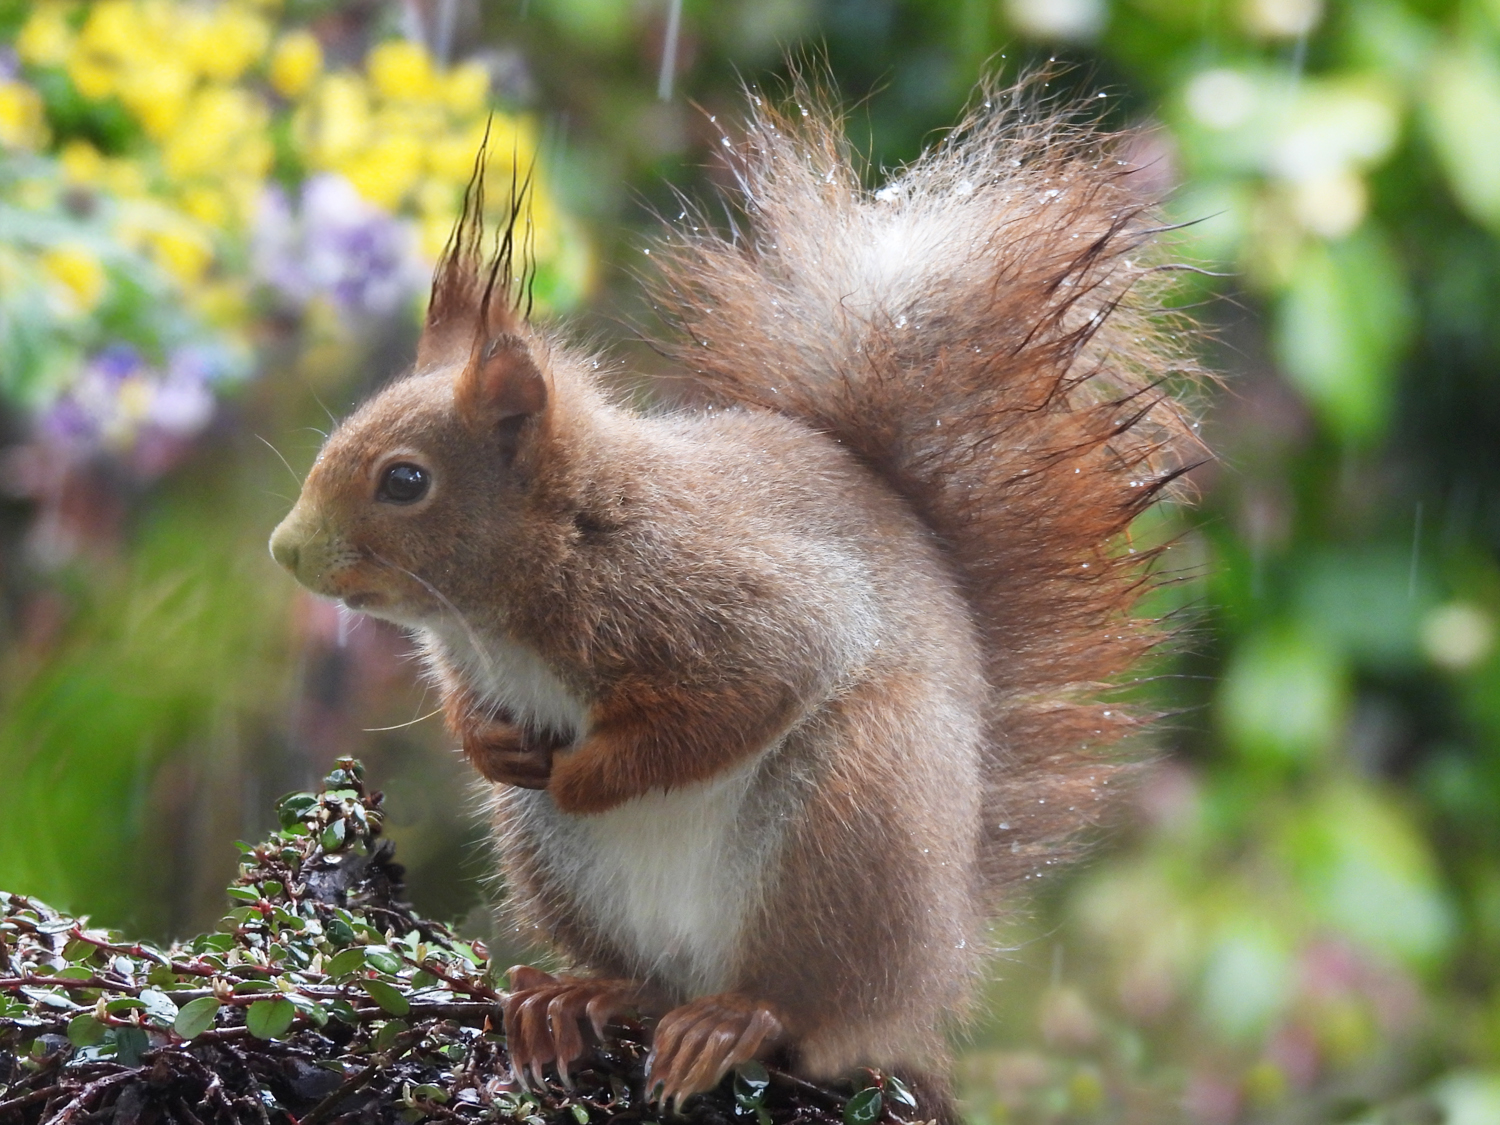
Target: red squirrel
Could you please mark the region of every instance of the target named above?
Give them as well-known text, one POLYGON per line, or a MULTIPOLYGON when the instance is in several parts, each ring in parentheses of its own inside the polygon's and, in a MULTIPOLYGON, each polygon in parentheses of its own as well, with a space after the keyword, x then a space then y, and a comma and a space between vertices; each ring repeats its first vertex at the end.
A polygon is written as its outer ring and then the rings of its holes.
POLYGON ((944 1117, 945 1031, 962 1019, 985 954, 987 921, 1102 816, 1138 714, 1102 698, 1163 635, 1130 611, 1150 578, 1126 531, 1196 457, 1193 427, 1172 388, 1193 377, 1182 322, 1160 310, 1153 210, 1123 153, 1127 140, 1048 109, 1026 85, 988 96, 950 136, 874 190, 864 186, 835 114, 799 104, 777 111, 752 94, 744 143, 733 147, 739 192, 723 230, 700 217, 668 229, 649 255, 680 391, 675 405, 643 410, 606 389, 597 360, 521 314, 510 226, 492 257, 482 247, 482 194, 474 190, 438 268, 414 368, 363 405, 328 438, 271 553, 309 589, 415 631, 462 750, 491 786, 494 830, 517 933, 560 951, 577 976, 515 967, 502 1014, 516 1076, 539 1084, 550 1065, 563 1081, 612 1017, 632 1011, 655 1019, 646 1094, 675 1105, 751 1058, 774 1056, 812 1079, 867 1066, 912 1076, 944 1117))

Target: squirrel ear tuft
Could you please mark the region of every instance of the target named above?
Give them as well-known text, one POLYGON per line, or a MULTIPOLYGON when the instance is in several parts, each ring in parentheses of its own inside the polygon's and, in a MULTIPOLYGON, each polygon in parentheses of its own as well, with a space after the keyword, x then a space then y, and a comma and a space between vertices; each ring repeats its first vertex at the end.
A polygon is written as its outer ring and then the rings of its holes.
POLYGON ((455 397, 459 413, 468 422, 483 427, 493 426, 511 418, 535 416, 547 407, 549 393, 546 381, 524 340, 512 333, 501 333, 475 350, 456 383, 455 397))

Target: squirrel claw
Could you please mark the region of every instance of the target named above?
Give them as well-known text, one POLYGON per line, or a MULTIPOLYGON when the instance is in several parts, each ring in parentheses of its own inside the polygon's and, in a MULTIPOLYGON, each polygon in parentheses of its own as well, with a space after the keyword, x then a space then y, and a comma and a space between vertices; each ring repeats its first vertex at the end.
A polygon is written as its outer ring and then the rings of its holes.
POLYGON ((646 1067, 645 1091, 648 1102, 668 1105, 675 1114, 689 1096, 714 1088, 731 1068, 749 1060, 784 1036, 784 1025, 769 1006, 732 992, 697 999, 668 1012, 657 1025, 646 1067))
POLYGON ((639 989, 635 982, 558 977, 527 966, 515 966, 508 972, 512 989, 502 1003, 504 1028, 512 1071, 518 1084, 527 1089, 545 1089, 544 1068, 550 1063, 554 1064, 559 1080, 566 1090, 574 1088, 570 1067, 587 1052, 581 1024, 585 1019, 600 1038, 609 1019, 631 1006, 639 989))

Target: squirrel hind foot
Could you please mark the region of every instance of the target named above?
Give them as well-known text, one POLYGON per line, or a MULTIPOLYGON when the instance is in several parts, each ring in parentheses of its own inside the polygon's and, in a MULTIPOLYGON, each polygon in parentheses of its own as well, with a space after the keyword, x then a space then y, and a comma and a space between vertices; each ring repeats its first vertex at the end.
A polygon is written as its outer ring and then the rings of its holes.
POLYGON ((646 1098, 679 1113, 683 1102, 691 1095, 713 1089, 731 1068, 750 1060, 776 1044, 786 1035, 782 1019, 770 1006, 736 993, 725 993, 696 999, 669 1011, 658 1023, 646 1065, 645 1086, 646 1098))
POLYGON ((514 966, 508 971, 512 990, 502 1001, 503 1024, 510 1063, 515 1080, 524 1088, 545 1089, 544 1068, 552 1063, 565 1090, 573 1087, 571 1067, 588 1052, 582 1029, 585 1020, 597 1039, 602 1039, 609 1020, 633 1008, 640 998, 641 986, 630 980, 561 978, 527 966, 514 966))

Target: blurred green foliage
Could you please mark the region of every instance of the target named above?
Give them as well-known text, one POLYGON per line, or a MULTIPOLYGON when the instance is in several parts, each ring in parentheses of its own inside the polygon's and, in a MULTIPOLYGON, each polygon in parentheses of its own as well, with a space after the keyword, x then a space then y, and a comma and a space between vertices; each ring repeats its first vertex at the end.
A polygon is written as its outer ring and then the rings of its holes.
MULTIPOLYGON (((648 317, 629 278, 653 212, 676 215, 675 188, 701 198, 723 175, 715 123, 733 122, 740 83, 784 84, 787 53, 829 73, 850 108, 850 135, 876 171, 912 157, 958 115, 982 74, 1005 78, 1054 59, 1057 96, 1086 98, 1111 125, 1140 126, 1135 153, 1164 191, 1176 252, 1203 272, 1183 275, 1178 300, 1201 305, 1210 364, 1225 375, 1203 427, 1219 459, 1196 474, 1203 501, 1151 533, 1174 538, 1161 603, 1186 623, 1170 667, 1140 686, 1165 712, 1162 762, 1141 788, 1138 821, 1085 870, 1055 882, 1038 908, 997 928, 1004 955, 963 1069, 975 1121, 1438 1121, 1469 1125, 1500 1120, 1500 300, 1500 3, 1470 0, 685 0, 669 99, 658 98, 670 0, 527 0, 479 5, 437 1, 399 6, 308 4, 294 10, 331 43, 363 18, 429 34, 448 26, 455 53, 484 61, 501 104, 541 120, 539 150, 562 208, 589 224, 600 285, 584 326, 619 338, 618 322, 648 317)), ((358 750, 393 791, 386 804, 415 889, 456 914, 475 902, 476 827, 448 822, 435 795, 463 783, 432 724, 364 735, 429 712, 389 636, 297 600, 262 557, 287 470, 248 434, 261 432, 300 468, 315 449, 319 395, 339 410, 403 360, 401 333, 365 342, 315 325, 301 359, 261 342, 269 371, 228 432, 147 494, 130 496, 109 549, 45 574, 8 548, 9 648, 0 752, 0 883, 117 922, 185 931, 218 912, 210 897, 232 861, 221 838, 263 828, 272 793, 313 779, 336 753, 358 750), (194 785, 223 794, 223 823, 165 827, 194 785)), ((15 544, 31 509, 7 512, 15 544)))

